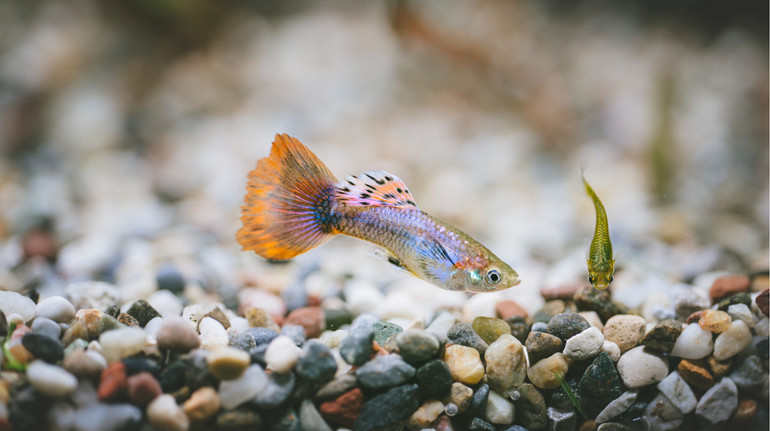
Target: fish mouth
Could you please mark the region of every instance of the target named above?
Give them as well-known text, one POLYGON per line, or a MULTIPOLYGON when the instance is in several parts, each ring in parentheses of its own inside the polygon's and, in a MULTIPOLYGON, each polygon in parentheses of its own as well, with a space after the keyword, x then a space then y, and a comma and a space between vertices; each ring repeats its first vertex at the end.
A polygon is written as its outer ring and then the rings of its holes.
POLYGON ((513 287, 518 285, 522 282, 521 281, 518 277, 514 277, 511 282, 509 286, 509 287, 513 287))

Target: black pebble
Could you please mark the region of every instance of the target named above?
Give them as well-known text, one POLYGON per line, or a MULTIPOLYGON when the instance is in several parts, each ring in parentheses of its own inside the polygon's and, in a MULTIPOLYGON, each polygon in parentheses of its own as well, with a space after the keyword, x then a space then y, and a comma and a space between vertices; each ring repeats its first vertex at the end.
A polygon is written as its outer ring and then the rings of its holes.
POLYGON ((62 343, 58 340, 49 336, 37 333, 27 333, 22 338, 22 344, 34 357, 50 363, 54 363, 62 359, 64 355, 62 343))

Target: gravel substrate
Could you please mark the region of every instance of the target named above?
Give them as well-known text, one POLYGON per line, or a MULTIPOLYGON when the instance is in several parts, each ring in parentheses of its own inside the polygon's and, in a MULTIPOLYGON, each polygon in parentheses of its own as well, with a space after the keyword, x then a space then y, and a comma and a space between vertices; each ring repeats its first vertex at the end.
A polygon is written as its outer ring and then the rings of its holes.
POLYGON ((767 275, 716 277, 706 297, 683 284, 674 291, 671 307, 658 307, 651 322, 613 301, 608 292, 577 285, 542 291, 546 304, 531 316, 512 300, 497 301, 495 317, 478 316, 468 323, 455 306, 438 311, 432 319, 414 322, 406 328, 366 313, 354 314, 342 296, 321 299, 307 293, 301 280, 283 297, 257 287, 237 306, 187 304, 169 290, 170 268, 158 273, 158 287, 149 300, 119 302, 115 286, 101 282, 79 282, 65 287, 66 295, 33 299, 15 292, 1 292, 0 304, 4 353, 0 397, 0 430, 115 430, 132 428, 163 430, 213 429, 230 430, 434 429, 439 430, 575 430, 767 429, 768 417, 768 302, 767 275), (557 376, 565 379, 581 407, 579 411, 562 388, 557 376))

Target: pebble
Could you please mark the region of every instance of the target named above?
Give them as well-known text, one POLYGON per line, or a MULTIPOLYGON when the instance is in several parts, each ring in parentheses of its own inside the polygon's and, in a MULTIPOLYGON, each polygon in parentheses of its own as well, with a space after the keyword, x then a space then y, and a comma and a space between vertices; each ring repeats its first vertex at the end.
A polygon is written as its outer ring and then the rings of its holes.
POLYGON ((455 345, 459 345, 474 348, 481 355, 483 355, 488 345, 473 329, 469 324, 462 322, 458 322, 449 329, 447 333, 448 339, 452 341, 455 345))
POLYGON ((527 322, 523 317, 512 317, 514 318, 507 319, 506 322, 511 329, 511 334, 515 337, 522 343, 524 343, 530 331, 530 327, 527 322))
POLYGON ((596 403, 600 404, 603 409, 608 403, 622 395, 625 389, 615 366, 607 353, 600 353, 585 370, 579 382, 579 391, 581 396, 596 403))
POLYGON ((678 337, 672 350, 670 355, 687 359, 700 359, 705 357, 713 351, 714 346, 712 333, 704 330, 695 322, 686 326, 678 337))
POLYGON ((66 370, 79 377, 92 377, 100 375, 103 369, 107 367, 106 359, 99 353, 94 351, 87 351, 76 349, 67 354, 64 359, 62 365, 66 370))
POLYGON ((730 325, 732 320, 728 313, 724 311, 706 309, 702 314, 698 322, 701 328, 709 332, 718 333, 724 332, 730 325))
POLYGON ((350 373, 346 374, 342 374, 320 388, 313 398, 318 401, 326 401, 335 398, 352 389, 356 386, 356 378, 354 373, 350 373))
POLYGON ((627 311, 626 307, 612 301, 610 289, 601 290, 595 289, 589 285, 584 287, 577 291, 573 299, 578 308, 582 310, 596 311, 602 319, 606 320, 617 314, 622 314, 627 311))
POLYGON ((146 411, 149 422, 155 431, 188 431, 190 426, 188 418, 184 411, 176 402, 173 396, 169 394, 162 394, 153 400, 148 406, 146 411))
POLYGON ((754 422, 757 417, 758 411, 758 404, 756 400, 748 398, 739 401, 736 412, 729 423, 730 425, 734 424, 741 427, 748 427, 754 422))
POLYGON ((579 314, 572 312, 556 314, 549 322, 547 328, 547 332, 558 337, 563 341, 565 341, 575 335, 576 335, 590 327, 590 325, 586 319, 579 314))
POLYGON ((733 321, 740 320, 747 324, 752 329, 755 325, 754 319, 751 310, 749 306, 745 304, 740 303, 728 306, 727 312, 733 321))
POLYGON ((526 318, 528 315, 527 311, 514 301, 510 300, 503 300, 495 303, 495 313, 500 319, 507 320, 513 317, 519 317, 526 318))
POLYGON ((396 340, 400 355, 408 362, 415 364, 424 362, 435 356, 440 347, 438 339, 433 335, 423 330, 415 329, 408 329, 397 335, 396 340))
POLYGON ((139 327, 140 325, 138 320, 137 320, 132 316, 126 313, 120 313, 117 317, 118 322, 126 326, 135 326, 139 327))
POLYGON ((682 287, 675 290, 673 297, 673 303, 677 319, 683 320, 693 313, 700 310, 707 309, 711 304, 708 298, 706 298, 700 295, 690 287, 682 287))
POLYGON ((750 291, 750 278, 743 275, 731 275, 718 278, 713 283, 709 291, 709 295, 713 303, 716 303, 735 294, 750 291))
POLYGON ((547 333, 547 322, 543 322, 539 321, 537 322, 533 322, 530 328, 531 332, 540 332, 547 333))
POLYGON ((231 327, 231 323, 229 319, 223 311, 217 306, 213 309, 204 315, 203 318, 208 317, 212 318, 220 323, 225 329, 229 329, 231 327))
POLYGON ((448 366, 443 360, 438 359, 428 362, 420 366, 417 370, 415 374, 416 379, 419 386, 421 395, 427 399, 441 399, 449 393, 453 382, 452 376, 448 366))
POLYGON ((696 416, 703 427, 713 427, 723 423, 729 419, 736 410, 738 405, 738 389, 733 381, 729 378, 723 378, 707 391, 703 394, 697 404, 695 411, 696 416))
POLYGON ((14 314, 19 314, 25 323, 31 320, 35 317, 37 308, 35 302, 31 300, 31 299, 16 292, 8 291, 0 291, 0 310, 7 316, 14 314))
POLYGON ((185 319, 180 316, 169 316, 162 319, 162 323, 156 335, 157 344, 160 349, 168 349, 183 353, 188 352, 200 346, 201 342, 200 338, 192 325, 185 319))
POLYGON ((374 323, 374 328, 375 334, 374 339, 379 345, 384 345, 388 339, 404 331, 401 326, 391 323, 378 321, 374 323))
POLYGON ((622 355, 617 364, 617 370, 624 384, 630 388, 634 388, 656 383, 664 379, 668 374, 668 366, 667 362, 660 353, 650 349, 646 349, 642 346, 638 346, 628 351, 622 355))
POLYGON ((444 404, 434 399, 427 401, 418 408, 410 417, 408 422, 408 426, 413 429, 423 429, 427 428, 443 413, 445 408, 444 404))
POLYGON ((447 337, 448 332, 451 327, 455 324, 455 317, 450 313, 446 311, 442 311, 436 316, 426 329, 426 331, 434 334, 440 337, 447 337))
POLYGON ((519 394, 518 399, 514 400, 515 410, 515 415, 517 419, 524 427, 534 430, 539 430, 546 427, 548 418, 546 402, 542 394, 530 383, 525 383, 517 388, 519 394))
POLYGON ((444 404, 449 405, 451 404, 457 407, 457 413, 464 413, 471 406, 472 398, 474 393, 472 389, 461 383, 455 382, 451 384, 451 388, 449 396, 443 400, 444 404))
POLYGON ((472 329, 488 344, 492 343, 504 334, 511 334, 510 326, 502 319, 479 316, 472 321, 472 329))
POLYGON ((487 402, 485 416, 486 419, 493 424, 503 425, 507 425, 512 423, 514 419, 514 414, 515 412, 514 405, 494 391, 491 391, 487 402))
POLYGON ((745 305, 750 306, 752 302, 750 293, 744 292, 733 295, 728 298, 724 299, 718 303, 718 310, 722 311, 726 311, 730 305, 741 304, 745 305))
POLYGON ((311 400, 306 399, 300 404, 299 414, 299 418, 301 425, 303 431, 333 431, 331 429, 320 414, 311 400))
POLYGON ((544 299, 548 301, 556 299, 567 300, 572 300, 576 292, 584 286, 583 283, 576 283, 572 284, 561 285, 556 287, 543 288, 540 292, 544 299))
POLYGON ((144 327, 149 321, 156 317, 160 317, 160 313, 151 306, 147 301, 141 299, 136 301, 135 301, 127 311, 126 313, 131 316, 135 318, 138 322, 140 326, 144 327))
POLYGON ((253 337, 254 342, 256 346, 259 346, 268 344, 278 337, 279 333, 271 329, 260 327, 256 327, 252 328, 248 328, 245 332, 253 337))
POLYGON ((75 376, 59 366, 51 365, 41 360, 34 360, 27 367, 26 373, 29 384, 44 395, 56 398, 64 397, 74 392, 79 382, 75 376))
MULTIPOLYGON (((244 313, 250 327, 261 327, 273 330, 278 333, 281 329, 270 314, 265 310, 261 308, 252 307, 247 309, 244 313)), ((279 308, 283 308, 282 304, 279 308)), ((304 334, 304 327, 303 332, 304 334)))
POLYGON ((103 333, 99 336, 99 344, 101 345, 102 353, 109 363, 131 356, 140 352, 144 349, 147 343, 147 336, 141 328, 131 327, 126 327, 108 331, 103 333))
POLYGON ((636 401, 638 394, 638 390, 630 390, 625 392, 619 397, 609 403, 595 418, 595 422, 600 424, 608 421, 626 412, 632 404, 636 401))
POLYGON ((123 396, 127 390, 128 386, 125 363, 119 361, 111 364, 102 371, 100 381, 99 379, 98 393, 99 399, 105 401, 116 399, 123 396))
POLYGON ((64 349, 62 343, 57 338, 33 332, 29 332, 22 337, 22 345, 36 358, 51 363, 55 363, 64 358, 64 349))
POLYGON ((561 313, 564 313, 566 309, 566 303, 562 300, 549 300, 536 312, 532 318, 533 322, 539 322, 547 324, 553 317, 561 313))
POLYGON ((236 410, 224 411, 220 411, 217 416, 215 422, 215 429, 218 431, 240 431, 257 430, 262 429, 263 423, 262 418, 258 412, 242 409, 234 409, 236 410))
POLYGON ((611 317, 605 324, 604 331, 604 335, 605 339, 616 343, 623 353, 638 345, 645 332, 646 326, 646 322, 644 318, 640 316, 623 314, 611 317))
POLYGON ((167 290, 174 293, 182 293, 185 287, 185 282, 184 278, 175 265, 169 263, 165 263, 160 265, 156 273, 156 282, 159 290, 167 290))
POLYGON ((566 375, 569 366, 567 360, 562 353, 554 353, 554 354, 537 362, 528 369, 527 375, 533 385, 542 389, 553 389, 561 386, 553 373, 559 373, 562 375, 566 375))
POLYGON ((54 321, 58 323, 69 323, 75 316, 75 309, 71 303, 65 298, 61 296, 53 296, 40 300, 36 306, 35 315, 36 318, 46 318, 54 321))
POLYGON ((757 355, 752 355, 745 358, 730 374, 730 378, 741 391, 752 391, 760 388, 766 378, 763 379, 763 373, 762 362, 757 355))
POLYGON ((307 338, 315 338, 319 337, 325 326, 325 316, 322 308, 318 307, 301 307, 290 312, 286 318, 285 324, 299 325, 303 327, 307 338))
POLYGON ((356 377, 358 382, 364 387, 371 389, 381 389, 400 385, 413 377, 415 373, 416 369, 407 363, 398 354, 391 354, 376 357, 356 370, 356 377))
POLYGON ((306 339, 307 339, 305 330, 302 326, 298 325, 289 324, 285 324, 280 329, 279 335, 285 336, 293 340, 298 347, 305 343, 306 339))
POLYGON ((229 336, 226 330, 220 322, 210 317, 205 317, 199 321, 198 329, 200 334, 200 348, 208 350, 213 350, 214 348, 228 346, 229 342, 229 336))
POLYGON ((662 431, 672 431, 678 429, 682 424, 684 420, 684 414, 675 407, 664 395, 660 393, 652 399, 644 411, 645 417, 648 420, 651 430, 662 431))
POLYGON ((269 369, 278 373, 285 373, 290 371, 296 364, 302 354, 302 349, 296 346, 295 342, 287 336, 278 336, 270 342, 265 353, 264 359, 269 369))
POLYGON ((479 353, 476 349, 462 345, 455 344, 448 347, 445 354, 444 359, 448 366, 451 374, 454 379, 459 382, 471 385, 477 384, 484 375, 484 368, 479 353))
POLYGON ((705 390, 711 387, 714 382, 714 377, 710 372, 707 363, 703 360, 690 360, 682 359, 677 366, 677 370, 680 375, 687 383, 696 388, 705 390))
POLYGON ((76 310, 83 309, 92 309, 103 310, 115 304, 121 303, 122 294, 118 287, 109 283, 98 281, 86 281, 84 282, 77 282, 69 284, 65 289, 66 295, 76 310))
POLYGON ((657 385, 658 390, 681 412, 685 414, 692 412, 695 408, 697 403, 697 399, 694 393, 688 384, 682 378, 676 370, 670 374, 657 385))
POLYGON ((732 366, 732 361, 729 359, 722 361, 717 360, 712 356, 705 358, 709 368, 716 379, 722 378, 728 374, 732 366))
POLYGON ((247 368, 251 361, 249 354, 238 349, 230 347, 218 347, 209 352, 207 357, 208 369, 218 380, 233 380, 239 378, 247 368))
POLYGON ((409 417, 419 406, 419 390, 416 383, 392 388, 385 392, 372 398, 363 404, 359 415, 355 422, 354 427, 356 431, 370 431, 380 427, 392 425, 403 419, 409 417))
POLYGON ((220 408, 220 399, 218 393, 211 386, 204 386, 192 393, 189 399, 184 402, 183 407, 184 412, 191 422, 196 423, 203 423, 212 418, 216 415, 220 408))
POLYGON ((486 421, 478 417, 474 417, 468 426, 468 431, 496 431, 496 429, 493 425, 486 421))
POLYGON ((713 353, 714 358, 721 361, 730 358, 745 349, 751 344, 752 338, 751 329, 741 320, 733 322, 723 333, 719 334, 714 342, 713 353))
POLYGON ((356 418, 358 418, 364 401, 364 395, 360 388, 354 388, 333 400, 321 404, 319 408, 319 412, 325 420, 331 424, 348 428, 353 428, 356 418))
POLYGON ((514 390, 523 383, 527 373, 527 362, 524 349, 520 341, 508 333, 500 336, 497 340, 489 345, 484 354, 484 360, 486 364, 486 379, 491 388, 503 396, 507 396, 514 390))
POLYGON ((480 384, 475 390, 471 398, 470 413, 480 416, 484 415, 486 408, 487 403, 490 392, 490 388, 488 384, 480 384))
POLYGON ((303 347, 303 352, 296 365, 295 370, 298 376, 317 383, 324 383, 334 378, 337 368, 337 364, 329 348, 319 342, 311 340, 306 343, 303 347))
POLYGON ((266 388, 268 381, 268 376, 259 365, 255 364, 250 366, 237 378, 229 380, 225 380, 220 383, 218 392, 221 406, 225 409, 230 410, 248 401, 256 396, 266 388))
POLYGON ((576 426, 577 417, 575 412, 571 410, 569 411, 562 411, 552 407, 547 407, 547 414, 549 422, 549 431, 573 431, 576 426))
POLYGON ((156 398, 162 394, 162 389, 158 381, 149 372, 140 372, 127 378, 127 387, 129 399, 132 404, 142 407, 147 406, 156 398))
POLYGON ((643 336, 639 343, 645 346, 658 351, 666 353, 672 350, 678 338, 682 331, 682 324, 678 321, 674 319, 666 319, 659 322, 649 331, 643 336))
POLYGON ((338 349, 342 341, 349 336, 349 332, 347 330, 340 329, 336 330, 330 330, 324 331, 318 339, 322 343, 328 347, 332 349, 338 349))
POLYGON ((767 317, 769 314, 770 293, 770 289, 765 289, 755 298, 755 302, 757 306, 763 314, 767 317))
POLYGON ((530 363, 534 363, 553 354, 561 351, 563 346, 563 342, 559 337, 545 332, 536 331, 532 330, 528 335, 526 339, 525 344, 529 358, 530 363))
POLYGON ((572 360, 582 360, 590 358, 594 356, 601 351, 602 346, 605 340, 601 331, 597 328, 592 326, 578 334, 574 335, 566 341, 563 353, 566 357, 572 360))
POLYGON ((349 335, 341 343, 339 347, 340 354, 347 363, 358 366, 363 364, 370 359, 372 351, 372 345, 375 333, 373 328, 363 328, 359 329, 352 329, 349 335))
POLYGON ((265 410, 269 410, 277 408, 288 400, 292 392, 296 385, 296 379, 293 373, 288 372, 283 374, 277 373, 270 373, 267 379, 267 383, 263 388, 252 400, 250 405, 259 409, 265 410))
POLYGON ((352 319, 350 312, 343 308, 341 309, 325 309, 324 312, 325 324, 325 328, 329 330, 335 330, 339 329, 343 326, 351 323, 352 319))
POLYGON ((609 356, 613 362, 617 362, 620 359, 621 355, 620 349, 617 344, 611 341, 605 340, 602 345, 601 350, 609 355, 609 356))
POLYGON ((137 426, 140 422, 142 418, 142 411, 135 406, 127 404, 104 404, 98 403, 91 406, 77 410, 72 428, 78 430, 88 431, 107 430, 118 430, 131 429, 137 426))

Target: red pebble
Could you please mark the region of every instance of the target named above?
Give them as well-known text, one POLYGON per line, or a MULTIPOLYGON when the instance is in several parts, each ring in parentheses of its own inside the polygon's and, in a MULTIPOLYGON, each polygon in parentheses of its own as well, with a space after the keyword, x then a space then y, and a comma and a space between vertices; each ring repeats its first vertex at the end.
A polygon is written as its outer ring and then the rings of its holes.
POLYGON ((149 372, 141 372, 131 376, 127 380, 128 392, 129 398, 133 404, 143 407, 147 405, 157 397, 162 394, 162 389, 158 381, 149 372))
POLYGON ((522 317, 526 318, 528 314, 526 310, 524 309, 514 301, 510 300, 504 300, 495 304, 495 310, 497 314, 501 319, 506 320, 513 317, 522 317))
POLYGON ((125 365, 123 362, 118 361, 109 365, 109 366, 102 371, 98 391, 99 398, 103 401, 116 399, 121 397, 126 393, 128 386, 125 365))
POLYGON ((756 297, 755 301, 758 307, 762 312, 766 316, 768 316, 768 306, 770 291, 770 289, 765 289, 756 297))
POLYGON ((304 327, 307 339, 319 337, 325 325, 325 319, 323 310, 319 307, 304 307, 293 310, 287 317, 284 324, 291 324, 300 325, 304 327))
POLYGON ((364 399, 363 393, 358 387, 341 395, 334 400, 321 404, 319 411, 323 418, 330 423, 336 425, 352 429, 355 421, 358 418, 364 399))
POLYGON ((716 303, 735 294, 749 291, 751 283, 749 277, 742 275, 730 275, 716 279, 710 289, 709 294, 712 300, 712 303, 716 303))

